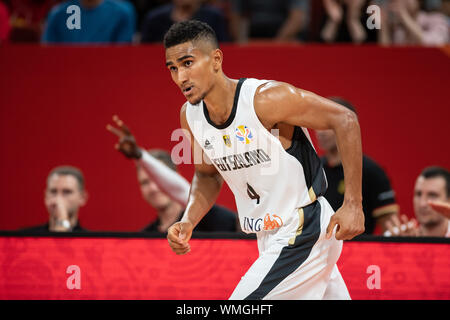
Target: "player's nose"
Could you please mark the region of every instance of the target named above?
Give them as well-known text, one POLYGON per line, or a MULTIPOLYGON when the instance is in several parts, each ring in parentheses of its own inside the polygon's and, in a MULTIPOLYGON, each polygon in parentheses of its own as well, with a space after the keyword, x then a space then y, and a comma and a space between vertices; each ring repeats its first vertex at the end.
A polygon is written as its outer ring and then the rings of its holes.
POLYGON ((188 72, 185 70, 179 70, 178 75, 178 80, 180 85, 182 85, 188 82, 189 78, 188 76, 188 72))

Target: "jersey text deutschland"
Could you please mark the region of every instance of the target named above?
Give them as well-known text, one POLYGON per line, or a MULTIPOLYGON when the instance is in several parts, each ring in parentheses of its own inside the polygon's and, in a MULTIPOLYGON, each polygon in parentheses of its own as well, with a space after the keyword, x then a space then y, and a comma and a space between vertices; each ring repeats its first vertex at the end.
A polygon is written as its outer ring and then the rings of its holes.
POLYGON ((265 151, 261 149, 255 149, 257 150, 252 150, 244 153, 231 155, 212 159, 212 160, 217 166, 221 171, 228 171, 237 170, 250 167, 261 163, 270 162, 271 160, 265 151))

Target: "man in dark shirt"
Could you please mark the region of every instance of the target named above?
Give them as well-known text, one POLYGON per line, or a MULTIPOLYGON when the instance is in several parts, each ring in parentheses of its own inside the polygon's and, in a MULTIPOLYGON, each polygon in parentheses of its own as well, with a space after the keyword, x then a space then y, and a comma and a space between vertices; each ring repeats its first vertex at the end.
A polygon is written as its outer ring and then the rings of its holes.
MULTIPOLYGON (((196 227, 195 231, 208 232, 214 231, 233 232, 237 231, 236 224, 236 215, 227 209, 218 205, 214 205, 204 218, 196 227)), ((152 223, 145 227, 142 231, 145 232, 162 232, 166 234, 168 227, 164 227, 164 229, 161 229, 161 221, 160 219, 161 213, 158 213, 158 218, 152 223)), ((184 213, 184 209, 178 212, 178 217, 173 221, 175 222, 180 221, 184 213)))
MULTIPOLYGON (((389 222, 398 214, 399 208, 396 203, 394 191, 391 188, 390 182, 384 170, 373 160, 367 156, 363 154, 362 181, 363 209, 365 216, 365 234, 373 234, 377 224, 381 227, 381 232, 387 231, 389 222)), ((345 188, 344 181, 344 173, 336 143, 336 139, 334 133, 330 130, 317 130, 316 135, 320 148, 326 153, 321 159, 323 164, 328 183, 328 187, 325 196, 335 211, 343 204, 345 188)), ((344 106, 356 113, 354 108, 349 102, 337 97, 331 97, 330 99, 344 106)))
POLYGON ((310 0, 232 0, 230 2, 231 8, 230 21, 231 29, 234 39, 239 42, 246 42, 247 39, 253 40, 257 39, 264 40, 272 39, 278 41, 292 41, 305 40, 307 36, 307 27, 309 18, 308 16, 310 4, 310 0))
POLYGON ((81 227, 78 218, 79 209, 86 204, 88 195, 85 189, 85 181, 82 172, 77 168, 69 166, 61 166, 53 169, 48 175, 44 201, 49 215, 49 220, 46 224, 24 229, 21 231, 30 232, 55 232, 88 231, 81 227))
POLYGON ((162 43, 164 35, 169 29, 173 23, 186 20, 195 19, 207 23, 212 27, 216 34, 219 42, 229 41, 227 26, 224 14, 218 9, 214 7, 202 4, 200 0, 174 0, 172 4, 164 5, 149 12, 146 17, 143 23, 142 35, 141 42, 145 43, 158 42, 162 43))

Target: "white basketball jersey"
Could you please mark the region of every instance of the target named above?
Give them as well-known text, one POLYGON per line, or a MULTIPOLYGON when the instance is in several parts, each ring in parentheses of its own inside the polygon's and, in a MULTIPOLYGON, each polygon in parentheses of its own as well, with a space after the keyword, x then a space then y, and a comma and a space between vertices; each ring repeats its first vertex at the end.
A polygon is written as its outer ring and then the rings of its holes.
POLYGON ((292 215, 296 215, 296 209, 306 206, 325 193, 327 186, 326 178, 320 161, 314 149, 307 130, 300 127, 295 127, 291 145, 286 151, 274 132, 270 132, 261 124, 254 110, 254 96, 257 88, 269 80, 243 79, 239 80, 236 90, 232 111, 227 121, 221 125, 214 124, 211 120, 206 106, 203 101, 196 105, 192 105, 188 103, 186 111, 187 120, 194 137, 212 163, 221 174, 234 194, 242 230, 247 233, 256 233, 270 231, 280 227, 292 220, 292 215))

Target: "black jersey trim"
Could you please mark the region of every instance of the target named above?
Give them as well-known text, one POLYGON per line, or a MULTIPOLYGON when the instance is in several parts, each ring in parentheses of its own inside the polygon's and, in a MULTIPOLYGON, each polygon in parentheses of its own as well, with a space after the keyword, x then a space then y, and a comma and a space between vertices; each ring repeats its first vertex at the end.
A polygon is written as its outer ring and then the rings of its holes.
POLYGON ((321 160, 318 156, 311 143, 303 131, 301 127, 295 125, 291 146, 287 149, 285 151, 294 157, 299 161, 303 168, 306 183, 308 190, 312 187, 316 197, 322 196, 325 194, 327 187, 326 177, 323 169, 323 165, 321 160))
POLYGON ((208 123, 214 127, 218 129, 224 129, 228 127, 233 121, 235 117, 237 111, 237 107, 240 93, 241 87, 243 83, 247 78, 240 78, 237 85, 235 93, 233 105, 231 113, 226 122, 220 125, 215 124, 210 118, 208 109, 205 102, 203 102, 203 107, 204 115, 208 123))

